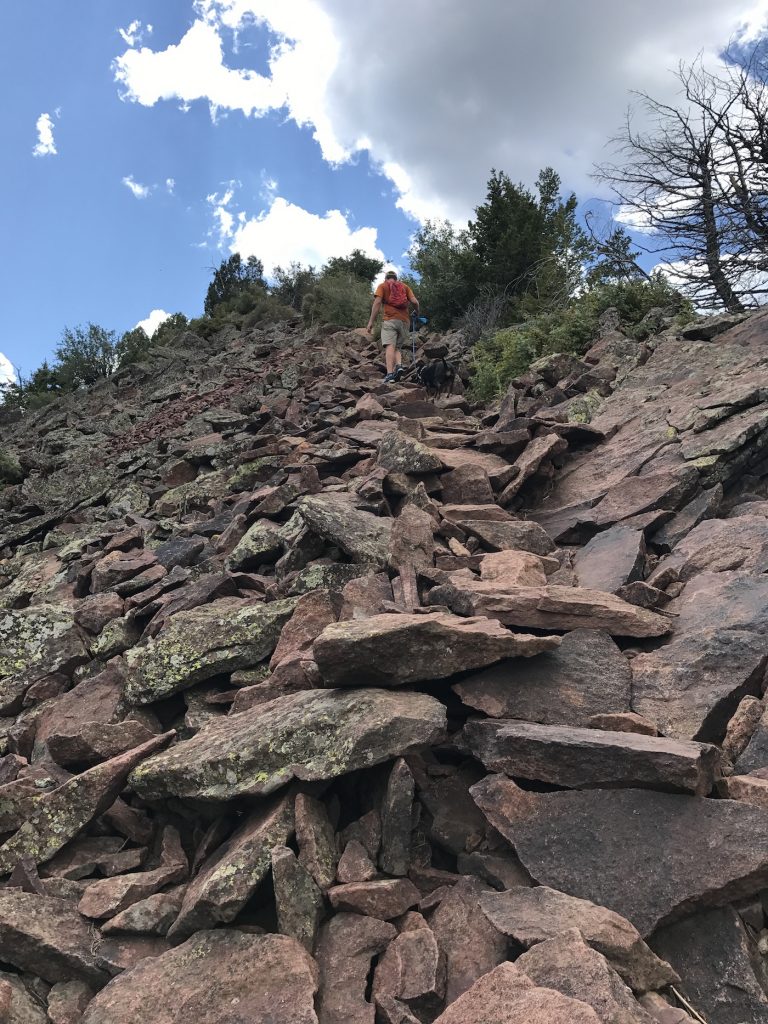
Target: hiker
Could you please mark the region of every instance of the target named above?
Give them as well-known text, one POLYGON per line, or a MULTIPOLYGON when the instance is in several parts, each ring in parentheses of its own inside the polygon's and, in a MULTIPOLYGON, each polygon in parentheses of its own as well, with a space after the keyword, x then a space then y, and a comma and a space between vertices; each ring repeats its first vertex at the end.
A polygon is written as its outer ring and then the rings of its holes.
POLYGON ((401 367, 402 359, 400 348, 403 342, 407 340, 409 329, 409 303, 419 310, 419 302, 410 288, 399 281, 395 271, 391 270, 386 273, 384 281, 377 288, 368 324, 366 330, 371 333, 374 323, 383 304, 384 309, 381 333, 381 342, 385 349, 386 371, 384 383, 397 381, 401 367))

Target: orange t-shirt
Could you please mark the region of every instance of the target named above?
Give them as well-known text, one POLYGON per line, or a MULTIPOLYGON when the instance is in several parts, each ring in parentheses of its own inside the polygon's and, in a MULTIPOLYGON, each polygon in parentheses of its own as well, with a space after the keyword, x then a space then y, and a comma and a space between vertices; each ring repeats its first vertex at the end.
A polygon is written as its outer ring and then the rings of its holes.
MULTIPOLYGON (((403 309, 390 305, 385 301, 389 293, 389 286, 388 282, 383 282, 376 288, 375 297, 383 299, 383 320, 397 319, 409 324, 410 319, 407 307, 403 309)), ((406 284, 405 287, 410 304, 416 302, 414 294, 406 284)))

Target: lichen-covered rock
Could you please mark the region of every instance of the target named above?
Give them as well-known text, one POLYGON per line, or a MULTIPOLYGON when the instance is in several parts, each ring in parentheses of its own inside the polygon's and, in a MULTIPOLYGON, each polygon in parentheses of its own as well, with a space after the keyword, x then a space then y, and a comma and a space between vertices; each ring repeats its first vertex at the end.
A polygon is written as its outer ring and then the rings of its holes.
POLYGON ((289 794, 272 800, 247 817, 231 836, 201 867, 197 875, 188 887, 178 916, 168 933, 171 941, 179 942, 201 929, 232 921, 266 876, 270 868, 272 849, 287 843, 294 830, 293 795, 289 794))
POLYGON ((41 673, 68 672, 89 659, 82 639, 74 623, 71 609, 52 605, 45 605, 16 610, 0 610, 0 678, 16 676, 37 668, 41 673))
POLYGON ((262 564, 276 560, 283 551, 283 542, 278 530, 270 523, 259 521, 251 526, 228 557, 227 564, 231 570, 246 570, 258 568, 262 564))
POLYGON ((221 599, 204 606, 179 613, 172 618, 157 637, 132 650, 127 657, 128 675, 125 690, 126 699, 133 704, 144 704, 163 699, 213 676, 254 666, 269 656, 276 646, 282 627, 291 616, 296 602, 288 599, 267 604, 256 602, 221 599))
POLYGON ((28 817, 16 834, 0 848, 0 874, 9 874, 20 860, 27 859, 39 864, 47 861, 83 828, 112 804, 118 796, 130 771, 143 760, 164 746, 174 734, 167 732, 130 751, 74 777, 52 792, 42 796, 36 801, 28 817))
POLYGON ((382 569, 386 564, 392 521, 356 508, 350 496, 342 494, 323 494, 303 498, 299 505, 299 513, 309 528, 316 534, 338 547, 357 564, 372 564, 382 569))
POLYGON ((208 800, 233 799, 237 796, 270 794, 295 778, 306 781, 328 779, 391 759, 419 745, 434 743, 443 733, 447 716, 443 704, 424 694, 401 694, 372 689, 368 690, 314 690, 289 695, 215 722, 200 731, 196 736, 149 760, 130 776, 131 785, 145 798, 181 797, 208 800))

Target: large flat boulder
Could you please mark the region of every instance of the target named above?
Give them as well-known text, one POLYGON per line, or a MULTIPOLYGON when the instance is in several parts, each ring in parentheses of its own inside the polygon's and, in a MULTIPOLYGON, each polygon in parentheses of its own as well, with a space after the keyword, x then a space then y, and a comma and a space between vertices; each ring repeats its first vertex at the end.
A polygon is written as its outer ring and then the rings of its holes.
POLYGON ((428 614, 382 614, 359 620, 343 621, 327 626, 315 642, 312 650, 325 685, 379 685, 396 686, 419 681, 446 678, 458 672, 485 666, 502 659, 517 656, 528 657, 555 648, 559 642, 557 638, 514 634, 487 618, 464 618, 446 613, 428 614))
POLYGON ((513 844, 521 861, 536 882, 605 906, 627 917, 644 936, 698 908, 719 906, 757 893, 768 884, 768 812, 742 803, 632 789, 569 791, 541 794, 525 792, 503 776, 490 776, 472 787, 472 795, 491 823, 513 844))
POLYGON ((552 939, 576 927, 587 943, 606 958, 631 990, 639 993, 662 988, 680 980, 672 968, 655 954, 632 924, 618 913, 593 903, 544 886, 532 888, 516 887, 503 892, 485 894, 480 901, 480 907, 497 929, 528 949, 552 939))
POLYGON ((88 1006, 82 1018, 82 1024, 189 1024, 237 1024, 248 1021, 273 1022, 277 1024, 317 1024, 313 1001, 318 979, 317 965, 295 939, 273 934, 259 935, 223 929, 200 932, 183 944, 158 956, 145 959, 113 980, 88 1006))
POLYGON ((632 673, 629 662, 606 631, 578 629, 563 636, 559 647, 528 659, 509 659, 466 677, 452 687, 464 704, 495 718, 512 718, 549 725, 587 726, 595 714, 622 714, 630 710, 632 673))
POLYGON ((720 752, 716 746, 623 732, 614 732, 566 726, 550 726, 511 720, 478 720, 469 720, 461 733, 461 742, 491 772, 502 772, 510 777, 543 782, 574 789, 605 787, 645 787, 690 792, 702 796, 709 794, 720 775, 720 752))
POLYGON ((134 648, 127 654, 128 675, 125 688, 125 698, 132 704, 145 704, 164 699, 195 684, 217 675, 251 667, 269 657, 275 648, 282 628, 294 612, 295 602, 290 599, 268 603, 233 600, 224 598, 198 608, 180 612, 171 619, 156 638, 134 648))
POLYGON ((640 654, 633 661, 633 710, 654 722, 662 733, 676 738, 721 741, 730 718, 745 695, 759 694, 767 654, 765 636, 768 625, 768 577, 739 572, 700 573, 688 583, 675 608, 677 615, 672 641, 655 651, 640 654))
POLYGON ((314 690, 288 695, 211 723, 192 738, 147 761, 131 774, 130 783, 143 798, 157 799, 173 796, 206 800, 227 800, 242 796, 269 795, 295 778, 307 781, 328 779, 392 759, 418 746, 433 744, 442 736, 446 720, 445 707, 435 699, 422 694, 401 694, 375 689, 361 690, 314 690))
POLYGON ((487 582, 469 579, 454 580, 436 587, 428 595, 429 604, 446 604, 453 611, 461 615, 485 616, 517 628, 568 631, 580 628, 603 630, 613 635, 643 638, 663 636, 671 632, 673 624, 671 619, 628 603, 606 592, 556 585, 533 587, 505 587, 502 581, 487 582))

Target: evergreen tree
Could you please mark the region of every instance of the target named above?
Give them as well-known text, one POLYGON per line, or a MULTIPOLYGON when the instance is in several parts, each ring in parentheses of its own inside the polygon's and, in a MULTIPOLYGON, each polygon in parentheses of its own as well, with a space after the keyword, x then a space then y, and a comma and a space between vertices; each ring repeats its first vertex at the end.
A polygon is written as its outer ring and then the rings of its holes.
POLYGON ((251 255, 244 264, 240 253, 234 253, 229 258, 222 261, 220 265, 214 272, 213 278, 208 288, 204 304, 204 314, 210 317, 217 306, 227 302, 255 286, 260 289, 266 291, 263 262, 251 255))
POLYGON ((383 264, 380 260, 368 256, 359 249, 355 249, 348 257, 333 257, 329 259, 323 268, 323 275, 334 275, 339 274, 352 276, 370 284, 383 268, 383 264))

